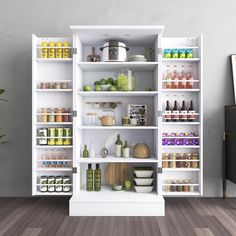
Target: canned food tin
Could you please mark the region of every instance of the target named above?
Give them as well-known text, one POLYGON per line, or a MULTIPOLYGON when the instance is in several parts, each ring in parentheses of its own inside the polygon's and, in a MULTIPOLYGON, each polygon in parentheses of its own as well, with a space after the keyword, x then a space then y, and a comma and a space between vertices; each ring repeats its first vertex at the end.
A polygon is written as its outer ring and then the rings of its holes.
POLYGON ((47 129, 45 128, 40 128, 38 132, 39 138, 40 136, 39 142, 38 140, 39 145, 47 145, 47 129))
POLYGON ((58 192, 62 192, 63 188, 62 183, 63 185, 63 178, 61 176, 57 176, 55 179, 55 191, 58 192))
POLYGON ((41 45, 42 49, 41 47, 41 58, 47 58, 48 56, 48 50, 47 46, 48 48, 48 43, 46 42, 42 42, 41 45))
POLYGON ((55 143, 57 145, 63 145, 63 137, 62 139, 63 135, 63 128, 56 128, 55 133, 56 140, 55 143))
POLYGON ((72 142, 71 141, 72 132, 71 134, 71 128, 64 128, 63 131, 63 138, 64 136, 63 141, 63 145, 71 145, 72 142))
POLYGON ((41 176, 40 179, 40 192, 47 192, 48 190, 47 183, 48 185, 48 178, 45 176, 41 176))
POLYGON ((48 179, 48 192, 54 192, 55 190, 55 177, 53 176, 49 176, 48 179))
POLYGON ((54 42, 50 42, 49 44, 50 50, 49 48, 48 58, 55 58, 55 43, 54 42))
POLYGON ((70 177, 68 176, 64 176, 63 179, 63 192, 68 192, 71 190, 70 183, 71 185, 70 177))
POLYGON ((70 49, 68 48, 70 45, 70 43, 68 42, 63 42, 63 48, 64 46, 63 51, 63 58, 69 58, 70 56, 70 49))
POLYGON ((62 53, 63 51, 62 46, 62 42, 57 42, 56 45, 57 49, 56 47, 56 58, 62 58, 62 53))
POLYGON ((55 128, 48 128, 48 145, 55 145, 55 128))

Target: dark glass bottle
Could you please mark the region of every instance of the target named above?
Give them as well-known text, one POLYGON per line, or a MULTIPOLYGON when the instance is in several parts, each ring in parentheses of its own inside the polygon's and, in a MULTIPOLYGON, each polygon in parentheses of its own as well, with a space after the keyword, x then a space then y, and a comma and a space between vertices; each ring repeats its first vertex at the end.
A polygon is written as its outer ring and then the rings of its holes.
POLYGON ((96 168, 94 172, 94 190, 97 191, 101 191, 101 169, 99 168, 99 164, 96 164, 96 168))
POLYGON ((166 122, 170 122, 171 120, 171 110, 169 104, 169 100, 167 100, 166 103, 165 115, 164 116, 166 122))
POLYGON ((188 119, 191 123, 192 122, 196 120, 196 116, 195 111, 193 107, 193 102, 191 99, 190 104, 188 111, 188 119))
POLYGON ((180 121, 182 122, 186 122, 188 117, 187 110, 186 111, 185 101, 182 101, 182 106, 180 112, 180 121))
POLYGON ((93 187, 94 183, 93 175, 92 164, 88 164, 88 168, 86 174, 86 187, 87 191, 93 191, 93 187))
POLYGON ((179 112, 177 104, 177 103, 176 99, 174 102, 174 106, 172 112, 172 118, 173 122, 178 122, 179 120, 179 112))

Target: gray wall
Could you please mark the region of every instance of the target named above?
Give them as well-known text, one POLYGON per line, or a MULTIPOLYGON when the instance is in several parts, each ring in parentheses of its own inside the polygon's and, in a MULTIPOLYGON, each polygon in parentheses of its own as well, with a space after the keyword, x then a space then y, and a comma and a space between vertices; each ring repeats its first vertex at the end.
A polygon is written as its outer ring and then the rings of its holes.
MULTIPOLYGON (((12 143, 0 147, 0 196, 29 196, 31 192, 31 34, 34 33, 40 36, 63 36, 72 34, 67 26, 71 24, 161 24, 166 25, 165 36, 193 36, 203 33, 204 37, 204 174, 205 180, 204 191, 206 196, 219 196, 221 192, 221 138, 223 127, 223 106, 233 102, 232 95, 230 67, 228 56, 231 53, 236 53, 236 31, 235 27, 236 13, 236 0, 221 0, 200 0, 196 1, 182 0, 177 1, 171 0, 104 0, 100 1, 88 0, 84 1, 78 0, 63 1, 59 0, 40 1, 32 0, 25 0, 17 1, 9 0, 0 2, 0 88, 5 88, 7 92, 6 96, 10 101, 6 104, 0 104, 0 125, 12 143)), ((230 185, 230 193, 236 195, 236 186, 230 185)))

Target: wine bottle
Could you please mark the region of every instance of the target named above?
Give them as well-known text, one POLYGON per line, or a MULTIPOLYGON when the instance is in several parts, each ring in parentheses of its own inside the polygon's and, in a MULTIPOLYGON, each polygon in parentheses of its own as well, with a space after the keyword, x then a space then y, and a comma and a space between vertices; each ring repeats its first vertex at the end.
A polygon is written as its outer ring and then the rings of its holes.
POLYGON ((117 139, 115 143, 115 156, 117 157, 121 157, 122 155, 122 143, 120 139, 120 135, 118 133, 117 138, 117 139))
POLYGON ((196 116, 195 111, 193 107, 193 102, 191 99, 190 104, 188 111, 188 119, 191 123, 192 122, 196 119, 196 116))
POLYGON ((169 104, 169 100, 167 100, 166 103, 166 107, 165 111, 164 118, 166 122, 170 122, 171 120, 171 110, 169 104))
POLYGON ((173 122, 178 122, 179 120, 179 112, 177 104, 177 103, 176 99, 174 102, 174 106, 172 112, 172 118, 173 122))
POLYGON ((180 121, 182 122, 186 122, 188 117, 187 110, 186 111, 185 101, 182 101, 182 106, 180 112, 180 121))

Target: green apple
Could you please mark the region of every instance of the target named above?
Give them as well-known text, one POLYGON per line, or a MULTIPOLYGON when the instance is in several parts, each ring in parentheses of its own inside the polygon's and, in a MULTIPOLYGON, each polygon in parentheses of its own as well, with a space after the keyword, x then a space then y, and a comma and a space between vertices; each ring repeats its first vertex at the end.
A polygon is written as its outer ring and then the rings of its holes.
POLYGON ((109 91, 116 91, 116 87, 114 86, 110 86, 109 89, 109 91))
POLYGON ((94 91, 101 91, 102 90, 100 86, 101 85, 95 85, 94 87, 94 91))
POLYGON ((106 80, 102 78, 101 80, 100 78, 100 85, 105 85, 106 84, 106 80))
POLYGON ((84 91, 91 91, 91 87, 89 85, 85 85, 83 88, 84 91))

